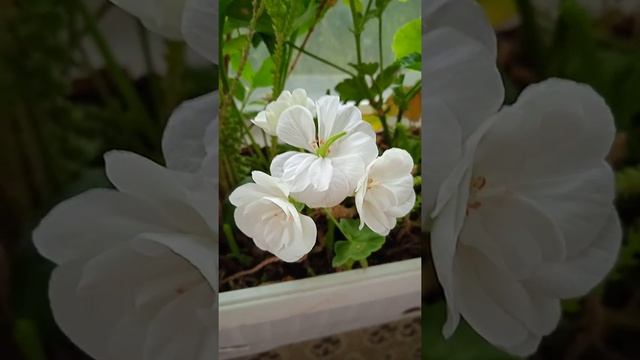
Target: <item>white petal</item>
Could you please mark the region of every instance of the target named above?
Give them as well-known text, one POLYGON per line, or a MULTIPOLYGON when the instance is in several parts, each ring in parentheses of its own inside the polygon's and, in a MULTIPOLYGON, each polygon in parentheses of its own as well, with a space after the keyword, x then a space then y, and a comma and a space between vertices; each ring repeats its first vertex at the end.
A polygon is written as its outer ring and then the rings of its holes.
POLYGON ((332 128, 338 113, 340 106, 341 106, 339 97, 335 96, 325 95, 318 99, 316 104, 318 121, 319 137, 324 140, 328 139, 331 135, 331 128, 332 128))
POLYGON ((527 285, 539 292, 560 298, 571 298, 585 295, 601 281, 611 269, 616 261, 622 238, 622 228, 614 207, 610 207, 610 212, 606 224, 597 234, 593 243, 579 253, 562 262, 551 264, 541 267, 535 276, 527 281, 527 285))
POLYGON ((259 127, 266 133, 270 135, 274 136, 276 135, 276 131, 275 127, 272 127, 267 118, 267 112, 265 111, 260 111, 256 116, 255 118, 250 121, 259 127))
POLYGON ((570 175, 589 170, 599 165, 609 151, 615 131, 612 114, 602 98, 588 86, 569 81, 553 79, 526 88, 520 98, 512 107, 504 109, 497 115, 495 121, 478 146, 476 160, 476 172, 487 176, 488 181, 506 185, 570 175))
POLYGON ((272 176, 280 178, 284 176, 284 164, 293 156, 300 153, 295 151, 290 151, 277 155, 272 161, 270 167, 270 172, 272 176))
POLYGON ((385 214, 383 210, 376 206, 376 205, 369 202, 365 201, 362 207, 358 212, 361 219, 370 229, 379 234, 383 236, 388 235, 391 229, 395 226, 396 220, 394 217, 390 217, 385 214))
POLYGON ((162 147, 165 160, 168 168, 175 170, 190 172, 194 172, 200 169, 204 160, 207 155, 207 145, 204 140, 206 130, 211 126, 217 127, 218 93, 214 92, 183 103, 174 111, 169 120, 165 129, 162 141, 162 147))
POLYGON ((453 274, 454 268, 454 260, 460 232, 464 221, 469 190, 468 186, 471 174, 467 172, 458 192, 451 196, 443 207, 442 211, 434 221, 431 233, 431 248, 434 265, 440 283, 442 287, 447 301, 448 311, 448 316, 443 328, 443 334, 447 337, 452 335, 459 321, 459 312, 455 305, 455 299, 457 295, 454 290, 453 274))
POLYGON ((550 217, 557 223, 562 232, 566 245, 567 253, 569 257, 577 254, 593 242, 594 238, 609 219, 610 207, 615 196, 613 172, 607 163, 602 162, 600 166, 589 171, 570 176, 538 181, 520 186, 517 191, 534 202, 550 217))
POLYGON ((331 184, 331 180, 333 176, 333 169, 332 160, 325 158, 316 158, 311 164, 308 168, 308 176, 315 191, 324 191, 328 190, 331 184))
POLYGON ((260 171, 252 171, 252 178, 256 184, 260 186, 264 189, 270 194, 277 197, 282 197, 286 198, 289 194, 289 190, 287 186, 281 181, 276 177, 270 176, 260 171))
POLYGON ((517 279, 524 279, 533 272, 544 262, 558 261, 564 258, 565 251, 563 239, 560 230, 549 217, 532 203, 517 196, 506 194, 483 199, 479 209, 470 209, 460 236, 460 241, 465 244, 474 247, 498 265, 506 266, 506 271, 512 272, 517 279))
POLYGON ((363 121, 361 112, 358 108, 352 105, 341 105, 338 97, 334 96, 323 96, 318 101, 318 119, 319 139, 326 140, 330 137, 343 131, 349 132, 356 128, 363 121))
POLYGON ((280 259, 286 262, 295 262, 311 251, 311 250, 315 244, 316 240, 317 231, 315 223, 310 217, 301 214, 300 217, 302 228, 301 237, 292 239, 288 246, 286 246, 275 254, 280 259))
POLYGON ((202 56, 214 63, 218 62, 218 0, 187 0, 184 8, 184 12, 182 18, 182 33, 187 43, 202 56))
POLYGON ((414 165, 412 157, 406 150, 396 148, 392 148, 387 150, 377 159, 371 164, 369 170, 368 169, 369 176, 378 181, 387 181, 405 177, 407 174, 411 174, 414 165))
POLYGON ((487 293, 486 286, 490 285, 479 278, 478 273, 490 264, 483 256, 471 248, 461 247, 456 254, 454 274, 455 303, 461 314, 473 329, 490 342, 496 345, 506 347, 513 346, 525 340, 528 335, 528 331, 522 323, 510 314, 487 293))
POLYGON ((279 173, 278 167, 282 166, 282 172, 281 177, 283 181, 287 183, 291 190, 291 192, 297 192, 306 190, 311 185, 314 180, 310 175, 309 171, 312 164, 313 164, 319 159, 316 155, 305 153, 292 152, 290 156, 287 153, 277 156, 272 163, 275 173, 279 173))
POLYGON ((40 254, 57 263, 63 263, 76 258, 94 255, 110 247, 129 240, 141 233, 167 231, 178 228, 170 217, 166 217, 155 209, 153 205, 132 196, 117 191, 104 189, 95 189, 84 193, 59 204, 45 217, 34 231, 33 236, 34 243, 40 254))
POLYGON ((459 0, 455 1, 443 0, 430 0, 428 3, 423 5, 423 18, 427 19, 423 23, 424 29, 428 32, 432 29, 446 27, 453 28, 463 33, 483 45, 495 58, 497 50, 497 43, 495 33, 488 20, 484 11, 475 1, 467 0, 459 0))
POLYGON ((316 133, 315 126, 312 115, 306 108, 296 105, 283 112, 279 119, 277 126, 277 133, 279 138, 286 143, 293 146, 305 149, 311 152, 316 152, 312 145, 316 140, 316 133))
POLYGON ((426 61, 423 71, 423 78, 429 78, 422 93, 423 112, 422 140, 424 154, 438 154, 438 156, 423 156, 423 169, 425 173, 423 189, 423 201, 426 213, 431 213, 435 207, 440 185, 451 172, 463 153, 463 147, 470 135, 479 129, 482 123, 499 109, 503 102, 504 90, 500 75, 495 64, 495 54, 487 50, 485 46, 466 35, 451 28, 443 27, 427 33, 424 39, 425 53, 432 54, 426 61))
POLYGON ((200 238, 196 236, 173 234, 159 234, 147 233, 139 237, 149 241, 156 242, 169 248, 175 253, 190 262, 206 279, 213 290, 217 289, 218 280, 217 249, 217 241, 210 239, 200 238))
POLYGON ((332 145, 328 157, 332 159, 335 159, 334 164, 338 166, 345 161, 344 158, 349 157, 358 156, 365 167, 377 158, 378 154, 378 149, 375 140, 375 135, 373 131, 370 133, 356 132, 342 138, 332 145))
POLYGON ((162 310, 152 321, 144 345, 144 360, 170 360, 184 358, 200 360, 215 357, 218 353, 203 354, 208 337, 216 336, 216 329, 209 327, 200 320, 197 310, 213 306, 215 294, 206 286, 200 286, 190 290, 167 305, 162 310))

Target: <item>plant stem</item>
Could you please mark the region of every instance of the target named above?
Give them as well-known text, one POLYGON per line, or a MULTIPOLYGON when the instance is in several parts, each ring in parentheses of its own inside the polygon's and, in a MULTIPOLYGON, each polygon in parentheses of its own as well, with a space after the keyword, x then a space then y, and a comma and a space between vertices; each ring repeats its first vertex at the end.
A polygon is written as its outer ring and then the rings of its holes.
POLYGON ((349 235, 346 233, 337 220, 333 215, 330 208, 324 208, 324 211, 327 216, 327 218, 331 220, 333 223, 340 231, 345 237, 347 240, 351 240, 349 235))
POLYGON ((84 1, 76 0, 75 2, 82 16, 90 36, 93 40, 101 54, 105 62, 109 74, 113 77, 115 85, 129 106, 130 110, 135 113, 135 118, 145 122, 148 126, 150 133, 155 138, 157 130, 146 110, 134 86, 117 62, 113 53, 110 48, 106 39, 100 31, 97 23, 84 1))
POLYGON ((355 4, 355 0, 349 0, 349 4, 352 16, 353 23, 354 29, 353 27, 353 32, 356 44, 357 65, 359 65, 362 63, 361 44, 360 39, 362 30, 360 21, 358 19, 358 13, 355 4))
POLYGON ((383 29, 382 13, 380 13, 378 17, 378 37, 379 57, 379 68, 381 72, 384 70, 383 50, 382 41, 382 27, 383 29))
POLYGON ((366 268, 368 267, 368 263, 366 259, 361 259, 363 260, 359 260, 359 263, 362 268, 366 268))
POLYGON ((302 51, 306 46, 311 36, 314 31, 316 26, 321 18, 323 12, 329 0, 323 0, 316 12, 316 16, 313 23, 309 29, 300 47, 300 48, 289 69, 289 73, 292 73, 296 66, 300 58, 303 53, 302 51))
POLYGON ((227 240, 230 249, 233 256, 237 258, 241 258, 241 253, 238 245, 233 234, 231 227, 229 224, 224 224, 223 227, 223 231, 227 240))
POLYGON ((338 65, 320 57, 301 48, 290 42, 287 42, 286 44, 297 50, 302 53, 314 59, 338 70, 344 73, 353 77, 357 75, 352 72, 338 65))

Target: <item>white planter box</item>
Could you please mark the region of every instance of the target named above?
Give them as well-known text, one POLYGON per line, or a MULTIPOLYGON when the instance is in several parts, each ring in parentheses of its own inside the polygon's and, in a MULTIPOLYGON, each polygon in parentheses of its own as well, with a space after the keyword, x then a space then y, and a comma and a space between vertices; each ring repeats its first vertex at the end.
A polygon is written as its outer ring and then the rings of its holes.
POLYGON ((418 315, 421 302, 421 258, 409 260, 288 282, 220 293, 219 298, 219 337, 220 359, 226 359, 263 352, 283 345, 326 336, 333 334, 392 321, 405 317, 418 315))

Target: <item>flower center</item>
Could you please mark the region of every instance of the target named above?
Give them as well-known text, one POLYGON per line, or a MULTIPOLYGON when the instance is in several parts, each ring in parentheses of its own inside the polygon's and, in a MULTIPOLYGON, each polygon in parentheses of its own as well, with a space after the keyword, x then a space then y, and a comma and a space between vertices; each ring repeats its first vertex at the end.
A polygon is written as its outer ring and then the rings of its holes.
POLYGON ((329 154, 330 148, 331 145, 339 139, 347 135, 347 131, 343 131, 341 132, 333 135, 326 140, 326 142, 323 142, 323 140, 319 140, 318 145, 318 149, 317 147, 316 154, 320 157, 325 157, 329 154))
POLYGON ((477 210, 482 206, 482 202, 477 199, 479 193, 482 189, 486 187, 487 181, 485 177, 481 176, 477 176, 472 178, 470 185, 470 189, 469 198, 467 205, 467 216, 470 210, 477 210))
POLYGON ((374 180, 375 179, 369 178, 368 177, 367 184, 367 190, 369 190, 376 185, 376 184, 374 180))

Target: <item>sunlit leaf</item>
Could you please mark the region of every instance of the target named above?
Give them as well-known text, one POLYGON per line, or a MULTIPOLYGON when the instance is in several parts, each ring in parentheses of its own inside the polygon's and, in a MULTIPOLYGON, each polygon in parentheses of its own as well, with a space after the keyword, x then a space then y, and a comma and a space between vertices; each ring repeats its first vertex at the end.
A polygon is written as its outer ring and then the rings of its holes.
POLYGON ((415 53, 421 54, 421 18, 417 18, 405 24, 399 28, 393 36, 392 47, 396 59, 399 59, 410 54, 415 53))

